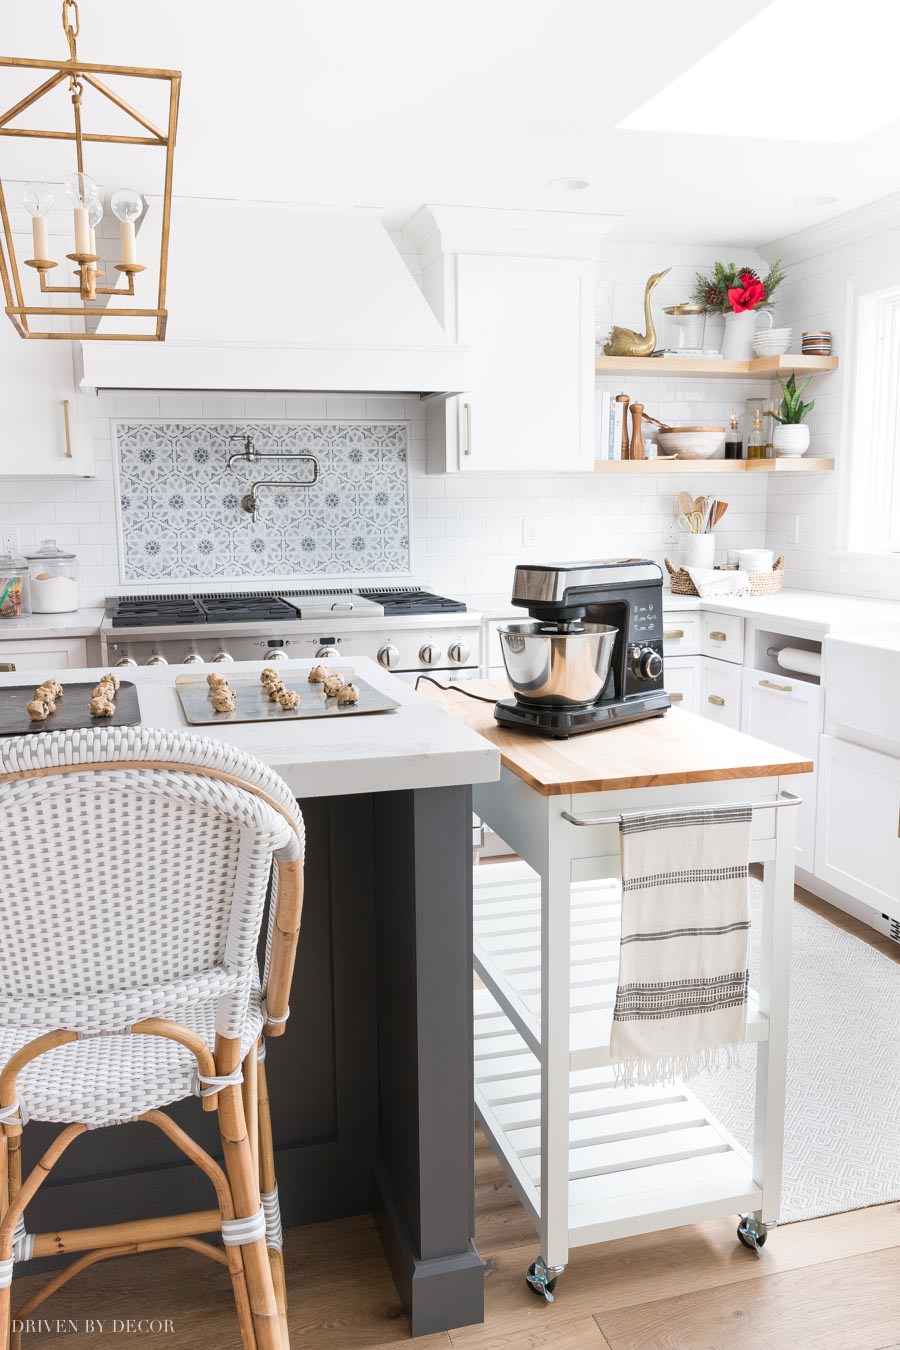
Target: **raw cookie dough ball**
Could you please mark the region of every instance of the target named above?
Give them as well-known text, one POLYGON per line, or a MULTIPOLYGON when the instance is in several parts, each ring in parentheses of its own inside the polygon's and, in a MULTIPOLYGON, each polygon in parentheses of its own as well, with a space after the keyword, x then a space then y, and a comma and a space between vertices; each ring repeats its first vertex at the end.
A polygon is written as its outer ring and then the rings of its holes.
POLYGON ((234 691, 226 686, 214 689, 212 696, 213 708, 218 713, 234 712, 236 699, 234 691))
POLYGON ((274 702, 278 700, 285 689, 282 682, 279 678, 278 680, 269 682, 266 686, 267 693, 270 701, 274 702))
POLYGON ((46 696, 55 701, 62 697, 64 690, 62 685, 55 677, 50 677, 43 681, 36 691, 35 697, 42 697, 46 696))
POLYGON ((92 692, 92 697, 103 697, 112 701, 115 697, 115 690, 113 686, 106 681, 105 676, 94 688, 92 692))
POLYGON ((115 713, 115 706, 111 698, 104 695, 95 695, 90 699, 90 713, 92 717, 112 717, 115 713))
POLYGON ((313 666, 309 672, 308 679, 309 683, 314 684, 323 684, 328 677, 328 673, 326 668, 320 665, 313 666))
POLYGON ((278 696, 278 702, 283 710, 292 710, 296 708, 300 705, 300 696, 295 690, 282 689, 278 696))
POLYGON ((343 706, 357 703, 359 699, 359 691, 357 687, 351 683, 345 685, 337 692, 337 702, 338 706, 343 706))
POLYGON ((337 695, 340 689, 344 687, 345 682, 342 676, 338 674, 333 674, 328 676, 324 681, 324 692, 327 697, 333 697, 337 695))
POLYGON ((226 675, 218 673, 212 673, 207 675, 207 683, 211 690, 221 687, 227 687, 228 683, 226 675))
POLYGON ((42 698, 36 698, 28 702, 27 709, 30 720, 35 721, 45 720, 53 709, 49 703, 42 698))
POLYGON ((261 683, 266 685, 274 681, 280 682, 280 677, 276 671, 271 667, 265 667, 261 673, 260 678, 261 683))
POLYGON ((101 678, 101 683, 111 684, 114 690, 118 691, 120 687, 120 679, 111 671, 104 674, 101 678))

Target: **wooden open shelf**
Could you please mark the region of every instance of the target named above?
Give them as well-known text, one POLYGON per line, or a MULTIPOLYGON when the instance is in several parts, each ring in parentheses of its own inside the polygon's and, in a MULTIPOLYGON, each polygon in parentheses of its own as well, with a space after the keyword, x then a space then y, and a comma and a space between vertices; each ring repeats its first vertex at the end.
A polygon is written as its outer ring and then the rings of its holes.
POLYGON ((835 467, 835 459, 822 457, 781 458, 752 460, 738 460, 711 459, 705 460, 653 458, 632 461, 628 460, 595 461, 594 470, 600 473, 644 473, 648 474, 669 473, 693 474, 698 473, 817 473, 832 472, 835 467))
POLYGON ((813 356, 798 354, 787 354, 778 356, 755 358, 748 361, 729 361, 712 359, 648 358, 597 356, 595 362, 597 375, 629 374, 634 375, 656 375, 662 377, 751 378, 771 381, 779 375, 826 373, 837 369, 839 362, 836 356, 813 356))

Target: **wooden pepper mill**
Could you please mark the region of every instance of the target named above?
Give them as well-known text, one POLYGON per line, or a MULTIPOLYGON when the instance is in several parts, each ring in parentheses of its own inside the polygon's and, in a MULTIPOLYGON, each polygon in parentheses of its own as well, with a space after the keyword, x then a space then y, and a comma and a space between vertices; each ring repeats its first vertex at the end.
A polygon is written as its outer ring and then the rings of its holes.
POLYGON ((642 432, 643 404, 635 402, 631 404, 632 430, 630 453, 630 460, 643 460, 645 456, 642 432))
POLYGON ((624 393, 620 393, 616 398, 615 402, 623 404, 621 450, 621 460, 628 460, 630 456, 629 434, 628 427, 628 411, 630 399, 628 395, 624 393))

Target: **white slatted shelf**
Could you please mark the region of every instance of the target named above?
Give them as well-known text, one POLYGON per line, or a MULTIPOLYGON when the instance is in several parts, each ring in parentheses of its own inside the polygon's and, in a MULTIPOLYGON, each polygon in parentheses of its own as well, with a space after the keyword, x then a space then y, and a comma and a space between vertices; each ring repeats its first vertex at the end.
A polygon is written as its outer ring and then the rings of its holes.
MULTIPOLYGON (((540 1055, 541 978, 540 879, 525 863, 515 862, 476 867, 474 898, 474 964, 486 990, 476 991, 475 1050, 477 1062, 503 1060, 505 1066, 517 1053, 540 1055)), ((609 1043, 618 971, 620 895, 618 881, 581 881, 572 884, 570 1069, 590 1069, 610 1064, 609 1043)), ((756 994, 751 990, 748 1009, 746 1041, 766 1040, 769 1024, 759 1010, 756 994)))
MULTIPOLYGON (((751 1159, 685 1086, 617 1088, 611 1068, 570 1072, 569 1243, 572 1247, 757 1208, 762 1194, 753 1181, 751 1159)), ((521 1199, 536 1222, 540 1215, 540 1065, 519 1037, 519 1054, 494 1056, 490 1062, 476 1058, 476 1110, 521 1199)))

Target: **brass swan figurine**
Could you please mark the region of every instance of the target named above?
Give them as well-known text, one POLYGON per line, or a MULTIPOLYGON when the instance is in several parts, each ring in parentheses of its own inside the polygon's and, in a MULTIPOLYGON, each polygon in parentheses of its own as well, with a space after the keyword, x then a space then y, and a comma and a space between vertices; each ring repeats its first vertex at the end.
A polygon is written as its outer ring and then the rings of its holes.
POLYGON ((641 334, 631 329, 615 326, 611 329, 609 341, 605 345, 603 349, 605 356, 649 357, 656 349, 657 337, 650 306, 650 293, 661 279, 667 275, 671 268, 666 269, 649 277, 645 286, 644 307, 646 334, 641 334))

